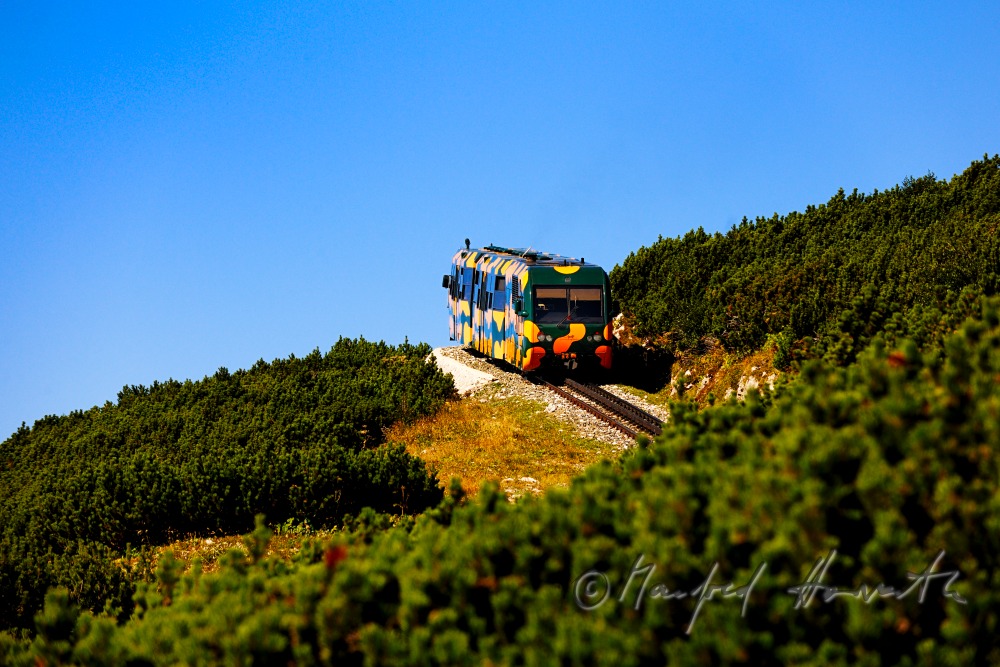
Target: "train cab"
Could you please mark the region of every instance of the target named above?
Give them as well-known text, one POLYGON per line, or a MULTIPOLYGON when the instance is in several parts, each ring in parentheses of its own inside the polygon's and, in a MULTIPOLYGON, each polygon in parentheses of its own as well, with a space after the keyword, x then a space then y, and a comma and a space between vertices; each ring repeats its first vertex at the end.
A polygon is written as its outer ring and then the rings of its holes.
POLYGON ((450 272, 443 277, 442 285, 448 290, 449 332, 451 339, 486 356, 503 360, 525 372, 551 367, 573 370, 589 367, 608 369, 612 367, 610 283, 606 272, 599 266, 578 259, 524 249, 493 246, 472 250, 468 246, 454 255, 450 272))

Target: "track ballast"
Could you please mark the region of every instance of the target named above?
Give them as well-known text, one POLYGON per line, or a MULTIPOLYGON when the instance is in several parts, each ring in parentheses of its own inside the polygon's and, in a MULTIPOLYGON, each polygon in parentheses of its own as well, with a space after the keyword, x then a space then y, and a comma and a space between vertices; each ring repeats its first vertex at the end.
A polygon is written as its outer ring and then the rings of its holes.
POLYGON ((633 438, 642 433, 657 435, 662 433, 663 421, 644 410, 596 385, 583 383, 567 378, 561 380, 562 386, 541 377, 536 376, 531 380, 541 386, 545 387, 618 430, 633 438))

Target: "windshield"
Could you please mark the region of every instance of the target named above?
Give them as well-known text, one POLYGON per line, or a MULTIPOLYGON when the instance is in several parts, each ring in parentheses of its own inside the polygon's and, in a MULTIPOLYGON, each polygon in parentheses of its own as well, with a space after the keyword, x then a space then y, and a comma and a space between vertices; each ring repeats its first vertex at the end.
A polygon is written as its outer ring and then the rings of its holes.
POLYGON ((603 323, 602 291, 601 287, 554 287, 540 286, 535 288, 534 297, 534 323, 539 324, 561 324, 570 322, 581 323, 603 323))

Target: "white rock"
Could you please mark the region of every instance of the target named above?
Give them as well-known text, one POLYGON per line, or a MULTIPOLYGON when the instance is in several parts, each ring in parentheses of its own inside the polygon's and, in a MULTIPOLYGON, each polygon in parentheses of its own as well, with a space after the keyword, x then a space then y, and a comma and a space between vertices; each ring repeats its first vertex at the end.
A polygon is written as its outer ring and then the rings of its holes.
POLYGON ((432 353, 439 368, 445 373, 452 375, 456 389, 461 394, 469 393, 493 381, 493 375, 470 367, 444 355, 441 348, 436 348, 432 353))

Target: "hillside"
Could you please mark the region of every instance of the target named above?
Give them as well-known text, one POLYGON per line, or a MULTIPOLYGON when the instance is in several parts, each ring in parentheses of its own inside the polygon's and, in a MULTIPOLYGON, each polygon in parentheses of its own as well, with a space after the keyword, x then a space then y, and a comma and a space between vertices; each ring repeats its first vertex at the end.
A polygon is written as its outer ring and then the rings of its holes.
POLYGON ((383 512, 420 512, 442 498, 437 480, 426 472, 423 462, 406 454, 401 446, 383 445, 383 430, 397 421, 408 421, 438 410, 453 391, 450 379, 425 360, 431 348, 342 339, 327 353, 258 363, 248 370, 231 373, 224 368, 204 380, 124 387, 115 404, 41 419, 30 427, 23 426, 0 446, 0 628, 30 627, 48 586, 68 587, 74 602, 100 611, 106 603, 125 614, 132 608, 130 576, 115 561, 146 547, 158 545, 189 534, 234 534, 252 528, 255 514, 264 512, 272 522, 307 519, 317 526, 341 522, 343 516, 369 506, 383 512))
POLYGON ((997 289, 1000 158, 986 158, 946 183, 928 175, 883 193, 843 195, 801 213, 744 223, 723 236, 695 232, 639 250, 612 272, 613 287, 633 334, 695 370, 675 374, 671 421, 661 436, 587 468, 565 487, 510 503, 496 483, 484 482, 473 500, 454 482, 443 495, 421 461, 381 442, 381 433, 411 432, 422 448, 447 435, 447 456, 477 458, 481 436, 461 437, 461 427, 420 426, 419 416, 473 413, 440 407, 452 389, 437 369, 422 362, 427 346, 392 348, 342 340, 331 352, 184 385, 124 390, 118 405, 40 422, 2 444, 15 499, 1 507, 4 590, 32 595, 7 617, 27 627, 44 585, 54 584, 29 636, 0 633, 0 662, 107 664, 513 664, 985 665, 1000 664, 995 630, 1000 620, 1000 458, 1000 298, 997 289), (187 490, 234 499, 228 529, 250 530, 253 511, 321 523, 349 511, 337 532, 306 538, 290 558, 267 557, 270 532, 259 517, 242 550, 219 555, 211 573, 166 553, 153 571, 125 573, 115 554, 141 564, 149 555, 101 535, 131 535, 181 519, 208 530, 222 503, 201 514, 187 490), (794 368, 776 383, 700 401, 698 368, 794 368), (88 508, 85 498, 115 498, 121 488, 134 488, 107 512, 88 508), (197 404, 177 428, 157 414, 197 404), (239 481, 240 494, 217 490, 222 473, 239 481), (116 586, 110 593, 89 583, 95 570, 116 586), (48 481, 36 482, 31 470, 51 466, 48 481), (322 458, 331 450, 355 467, 322 458), (247 393, 259 398, 243 412, 240 407, 247 393), (33 588, 26 583, 36 571, 46 576, 33 588), (60 486, 64 470, 77 482, 60 486), (283 419, 272 430, 269 410, 283 419), (134 589, 134 612, 124 601, 134 589))

